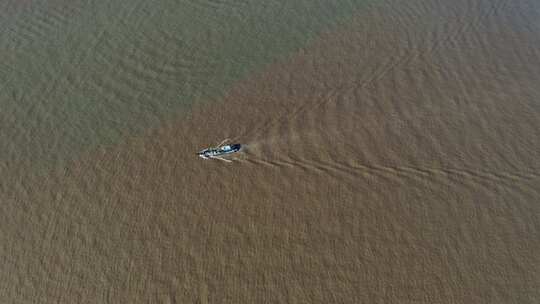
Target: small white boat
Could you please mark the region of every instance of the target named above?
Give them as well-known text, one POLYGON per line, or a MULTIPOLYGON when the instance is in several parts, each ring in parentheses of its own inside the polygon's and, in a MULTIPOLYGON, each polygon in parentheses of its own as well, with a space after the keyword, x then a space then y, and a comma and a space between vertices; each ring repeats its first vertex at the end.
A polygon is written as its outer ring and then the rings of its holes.
POLYGON ((229 140, 225 140, 216 147, 212 147, 202 150, 197 153, 198 156, 204 159, 217 159, 229 162, 232 160, 225 159, 221 157, 223 156, 239 152, 242 148, 242 145, 237 143, 238 144, 222 145, 229 140))

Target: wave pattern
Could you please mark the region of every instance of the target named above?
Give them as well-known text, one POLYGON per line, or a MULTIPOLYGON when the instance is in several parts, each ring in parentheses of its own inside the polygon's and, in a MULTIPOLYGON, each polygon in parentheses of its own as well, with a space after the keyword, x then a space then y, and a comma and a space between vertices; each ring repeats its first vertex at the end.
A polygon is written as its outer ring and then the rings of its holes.
POLYGON ((2 28, 1 46, 15 44, 20 53, 9 52, 2 65, 0 131, 3 141, 0 169, 5 178, 0 184, 0 298, 3 302, 84 303, 407 303, 526 303, 539 296, 540 172, 539 106, 540 50, 538 1, 440 0, 368 1, 352 20, 325 20, 359 1, 253 1, 171 0, 126 2, 53 0, 26 6, 0 6, 36 19, 16 22, 21 35, 2 28), (199 160, 194 151, 228 136, 247 146, 233 163, 199 160), (189 113, 178 114, 178 103, 204 100, 211 96, 212 102, 194 104, 189 113), (305 45, 313 26, 329 30, 305 45), (87 19, 80 28, 71 24, 84 10, 87 19), (12 63, 19 54, 44 60, 12 63), (106 141, 107 132, 118 132, 123 141, 106 141), (64 42, 78 51, 57 51, 64 42), (294 39, 289 47, 269 48, 294 39), (277 27, 274 18, 292 22, 277 27), (292 51, 286 59, 272 53, 292 51), (307 18, 319 10, 321 18, 307 18), (78 156, 71 160, 60 151, 78 156), (288 35, 279 35, 288 27, 292 28, 288 35), (148 132, 133 132, 136 126, 148 132))
MULTIPOLYGON (((505 32, 486 34, 485 27, 491 28, 499 18, 505 18, 506 0, 490 4, 467 2, 470 6, 452 6, 453 10, 446 10, 448 18, 443 20, 444 28, 435 28, 424 25, 426 38, 402 42, 401 37, 411 38, 418 33, 414 23, 399 29, 391 28, 394 36, 385 40, 386 45, 375 47, 379 60, 371 62, 369 50, 365 54, 365 63, 348 63, 370 72, 362 73, 320 84, 308 95, 299 95, 294 87, 308 84, 298 84, 293 76, 285 76, 276 90, 288 92, 285 97, 293 101, 295 106, 287 106, 282 114, 247 129, 237 137, 253 143, 253 149, 248 148, 246 162, 255 165, 267 165, 275 167, 291 167, 322 172, 334 176, 338 174, 352 175, 373 174, 387 178, 408 178, 429 183, 458 184, 464 187, 467 183, 492 191, 499 186, 532 194, 528 199, 537 198, 540 169, 538 162, 522 162, 521 154, 525 160, 532 151, 519 143, 522 138, 515 138, 510 125, 500 125, 494 118, 504 115, 500 106, 507 94, 489 95, 490 85, 475 82, 479 74, 493 67, 489 61, 472 57, 466 52, 472 48, 488 53, 499 45, 496 36, 505 32), (455 45, 466 45, 468 49, 455 49, 455 45), (454 86, 464 89, 457 95, 454 86), (488 160, 483 155, 497 153, 488 160), (388 56, 381 54, 381 50, 388 50, 388 56), (487 41, 485 35, 494 35, 487 41), (447 100, 440 105, 437 100, 447 100)), ((522 78, 517 73, 509 74, 494 73, 500 91, 522 78)), ((386 24, 410 24, 412 11, 405 9, 398 15, 387 16, 386 24)), ((331 74, 320 67, 334 64, 342 69, 337 62, 329 63, 307 60, 315 71, 331 74)), ((535 122, 528 120, 521 125, 530 132, 534 129, 535 122)), ((520 60, 519 50, 513 49, 513 57, 520 60)), ((526 117, 520 108, 516 117, 526 117)), ((360 32, 355 36, 365 40, 364 34, 360 32)))

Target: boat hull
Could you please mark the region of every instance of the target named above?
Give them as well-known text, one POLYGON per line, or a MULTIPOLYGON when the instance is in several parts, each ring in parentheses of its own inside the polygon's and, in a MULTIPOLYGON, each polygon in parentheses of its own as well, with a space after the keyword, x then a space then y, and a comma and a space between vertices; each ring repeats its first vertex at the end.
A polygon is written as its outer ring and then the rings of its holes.
POLYGON ((219 157, 239 152, 242 148, 242 144, 231 144, 233 145, 229 145, 214 149, 214 148, 205 149, 197 153, 199 157, 204 158, 202 159, 207 159, 215 157, 219 157))

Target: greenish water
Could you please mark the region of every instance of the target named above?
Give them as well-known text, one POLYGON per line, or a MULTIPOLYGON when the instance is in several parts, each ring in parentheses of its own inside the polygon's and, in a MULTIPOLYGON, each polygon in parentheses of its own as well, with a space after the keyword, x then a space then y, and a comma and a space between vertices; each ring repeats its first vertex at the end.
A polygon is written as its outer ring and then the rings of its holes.
POLYGON ((188 1, 0 1, 0 155, 0 303, 477 303, 540 303, 540 137, 540 86, 540 2, 535 0, 279 1, 192 0, 188 1), (233 163, 197 159, 194 153, 199 144, 225 135, 238 136, 247 149, 229 156, 233 163))
POLYGON ((131 136, 161 122, 178 116, 194 103, 210 101, 224 93, 237 80, 248 77, 270 63, 302 47, 320 33, 345 20, 365 5, 364 1, 230 1, 136 1, 110 2, 102 1, 77 1, 67 2, 22 3, 6 20, 0 47, 4 58, 0 75, 3 85, 0 97, 1 115, 1 140, 10 144, 1 153, 0 158, 42 164, 74 157, 80 151, 114 143, 124 136, 131 136))

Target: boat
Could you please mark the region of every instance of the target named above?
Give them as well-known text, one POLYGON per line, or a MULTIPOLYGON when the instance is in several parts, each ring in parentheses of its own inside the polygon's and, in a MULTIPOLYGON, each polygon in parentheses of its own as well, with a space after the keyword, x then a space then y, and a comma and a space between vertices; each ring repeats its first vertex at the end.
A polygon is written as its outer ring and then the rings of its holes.
POLYGON ((238 143, 234 144, 223 145, 228 139, 221 142, 218 146, 214 147, 207 148, 202 150, 197 153, 198 156, 204 159, 217 159, 229 162, 231 161, 221 157, 226 156, 238 152, 242 149, 242 145, 238 143))

